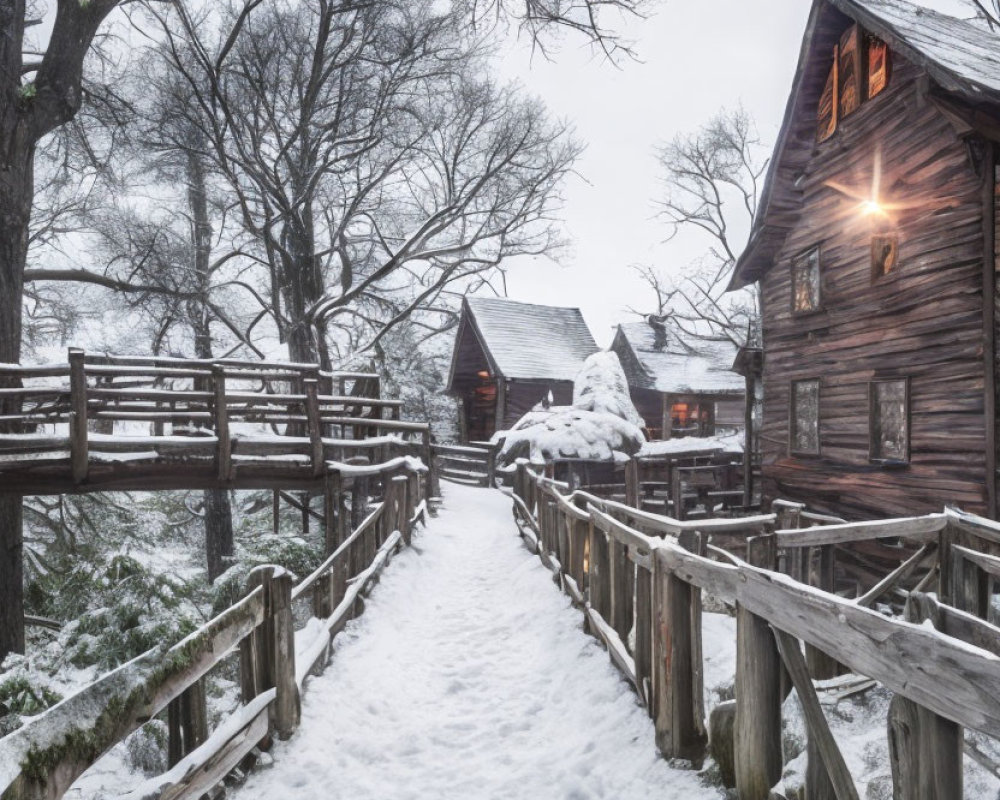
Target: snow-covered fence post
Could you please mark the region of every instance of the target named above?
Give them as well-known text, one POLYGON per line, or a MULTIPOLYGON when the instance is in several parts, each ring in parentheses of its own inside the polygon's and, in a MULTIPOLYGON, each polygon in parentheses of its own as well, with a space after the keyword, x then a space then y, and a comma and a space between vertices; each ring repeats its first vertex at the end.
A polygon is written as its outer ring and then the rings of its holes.
POLYGON ((276 691, 273 718, 274 729, 280 739, 288 739, 298 726, 300 718, 300 701, 296 676, 295 662, 294 621, 292 615, 291 599, 292 575, 284 569, 275 569, 268 578, 270 606, 268 611, 272 621, 273 636, 270 643, 272 648, 273 681, 276 691))
MULTIPOLYGON (((244 706, 269 687, 268 683, 269 667, 269 649, 266 645, 268 620, 266 614, 268 604, 264 601, 265 617, 262 624, 239 642, 241 696, 244 706)), ((272 570, 272 567, 259 567, 252 570, 246 578, 245 595, 252 593, 258 586, 265 585, 266 570, 272 570)), ((266 599, 266 585, 264 591, 266 599)))
POLYGON ((683 484, 681 471, 675 463, 670 470, 670 500, 672 501, 674 518, 678 520, 684 520, 685 516, 685 509, 683 493, 683 484))
MULTIPOLYGON (((772 786, 780 779, 783 766, 781 732, 781 664, 774 636, 767 621, 750 613, 737 602, 736 724, 735 755, 736 789, 741 800, 767 800, 772 786)), ((748 539, 748 562, 754 566, 774 571, 777 555, 776 539, 772 533, 748 539)))
POLYGON ((224 367, 218 364, 213 364, 211 370, 213 401, 214 427, 217 440, 216 459, 217 476, 220 481, 226 481, 230 479, 232 471, 231 466, 231 439, 229 433, 229 427, 226 390, 226 377, 224 367))
POLYGON ((75 483, 81 483, 86 480, 88 469, 88 432, 87 389, 85 369, 85 353, 82 349, 70 348, 68 354, 70 373, 70 442, 72 475, 75 483))

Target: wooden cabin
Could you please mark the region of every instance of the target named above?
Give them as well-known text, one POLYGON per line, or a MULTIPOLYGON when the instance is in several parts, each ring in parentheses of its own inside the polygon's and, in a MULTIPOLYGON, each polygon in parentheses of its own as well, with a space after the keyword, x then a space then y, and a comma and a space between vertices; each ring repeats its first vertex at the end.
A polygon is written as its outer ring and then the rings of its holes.
POLYGON ((744 420, 744 380, 731 370, 737 350, 729 341, 700 341, 693 345, 685 344, 654 317, 646 321, 619 324, 610 349, 618 355, 626 375, 633 403, 643 418, 650 439, 657 440, 680 436, 709 436, 724 428, 741 428, 744 420))
POLYGON ((573 380, 587 357, 599 350, 579 309, 531 304, 504 299, 467 297, 463 302, 451 367, 447 391, 459 400, 461 437, 464 442, 488 440, 496 430, 505 430, 551 393, 554 405, 569 405, 573 396, 573 380))
POLYGON ((796 76, 749 244, 736 265, 732 289, 759 282, 763 309, 763 366, 762 480, 765 503, 782 496, 846 518, 882 517, 939 512, 946 503, 996 518, 997 256, 997 154, 1000 143, 1000 33, 899 0, 816 0, 811 10, 796 76))

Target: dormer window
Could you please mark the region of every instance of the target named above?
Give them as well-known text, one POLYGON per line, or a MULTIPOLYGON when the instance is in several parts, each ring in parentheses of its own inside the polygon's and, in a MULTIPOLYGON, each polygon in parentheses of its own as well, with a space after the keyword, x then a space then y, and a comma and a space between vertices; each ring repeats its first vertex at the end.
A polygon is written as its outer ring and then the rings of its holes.
POLYGON ((890 52, 885 42, 866 32, 856 24, 848 28, 833 49, 832 62, 825 86, 818 105, 817 138, 820 143, 831 137, 836 130, 840 120, 852 113, 863 103, 878 95, 887 87, 890 73, 890 52))

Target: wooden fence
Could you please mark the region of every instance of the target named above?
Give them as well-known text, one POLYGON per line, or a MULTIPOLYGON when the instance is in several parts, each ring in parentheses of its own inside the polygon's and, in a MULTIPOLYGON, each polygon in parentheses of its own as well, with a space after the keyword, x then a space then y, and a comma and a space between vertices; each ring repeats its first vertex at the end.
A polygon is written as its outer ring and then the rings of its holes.
POLYGON ((957 800, 962 797, 963 727, 1000 738, 1000 630, 988 620, 1000 559, 988 551, 1000 546, 1000 524, 955 511, 909 519, 776 530, 777 515, 687 522, 649 513, 550 481, 521 464, 513 485, 514 516, 522 535, 585 614, 589 630, 606 644, 611 659, 631 681, 654 722, 657 747, 667 756, 701 764, 708 747, 702 673, 701 615, 703 593, 736 606, 736 699, 712 711, 731 728, 731 750, 713 741, 713 751, 725 776, 727 768, 741 800, 767 800, 782 774, 781 711, 784 696, 796 689, 808 728, 806 797, 859 798, 858 791, 822 712, 812 679, 832 665, 874 680, 895 693, 887 724, 896 799, 957 800), (781 562, 801 571, 803 547, 822 561, 822 547, 883 539, 909 542, 920 549, 861 598, 847 599, 821 587, 810 586, 779 571, 781 562), (886 616, 869 608, 876 599, 897 587, 928 559, 928 546, 937 550, 936 597, 923 592, 934 578, 925 578, 908 592, 905 618, 886 616), (736 534, 745 538, 745 559, 713 544, 715 536, 736 534))
POLYGON ((383 464, 367 466, 332 465, 325 478, 327 483, 325 523, 327 559, 311 574, 295 584, 291 574, 279 566, 259 567, 248 576, 245 597, 173 647, 154 649, 118 668, 0 740, 0 799, 5 800, 57 800, 79 776, 121 740, 157 715, 166 714, 169 732, 168 756, 171 769, 127 796, 136 800, 198 798, 274 736, 288 739, 299 723, 300 695, 306 676, 325 667, 332 639, 361 608, 361 598, 396 550, 410 544, 414 524, 426 514, 426 467, 410 457, 399 456, 383 464), (238 658, 242 702, 239 709, 208 733, 204 677, 232 657, 238 658), (322 624, 311 640, 296 649, 292 605, 305 601, 322 624), (381 499, 372 507, 367 503, 372 490, 381 499), (352 530, 349 519, 362 517, 352 530))
POLYGON ((324 462, 366 456, 369 461, 382 460, 392 438, 412 441, 425 463, 431 464, 429 425, 400 421, 401 401, 378 398, 378 376, 365 373, 327 373, 312 365, 223 360, 212 362, 182 359, 91 356, 80 350, 70 350, 67 364, 32 367, 0 366, 0 479, 6 492, 41 494, 117 489, 216 488, 309 488, 322 477, 324 462))
POLYGON ((436 443, 431 445, 436 473, 442 478, 459 484, 491 487, 495 485, 497 473, 496 466, 497 446, 486 444, 453 445, 436 443))

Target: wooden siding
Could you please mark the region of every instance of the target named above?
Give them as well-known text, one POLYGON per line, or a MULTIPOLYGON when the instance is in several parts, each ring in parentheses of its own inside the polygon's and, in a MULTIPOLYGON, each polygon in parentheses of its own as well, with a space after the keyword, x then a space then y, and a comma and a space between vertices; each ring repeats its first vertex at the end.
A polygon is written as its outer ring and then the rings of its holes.
MULTIPOLYGON (((896 55, 889 89, 842 120, 833 137, 815 147, 801 182, 803 210, 773 266, 763 278, 765 411, 762 434, 764 498, 787 497, 848 518, 922 514, 954 503, 972 512, 986 513, 982 274, 984 237, 981 179, 973 168, 966 145, 936 107, 925 98, 921 71, 896 55), (911 377, 911 455, 908 467, 885 467, 869 462, 868 382, 874 379, 911 377), (789 387, 792 380, 820 379, 820 457, 789 457, 789 387), (790 259, 818 244, 822 253, 821 310, 800 316, 791 314, 790 259), (871 270, 871 236, 887 228, 899 235, 899 261, 894 273, 873 281, 871 270), (860 199, 870 190, 877 151, 882 158, 881 201, 893 207, 888 220, 860 215, 860 199), (855 199, 830 186, 830 181, 858 192, 855 199)), ((814 124, 800 126, 814 136, 814 124)))

